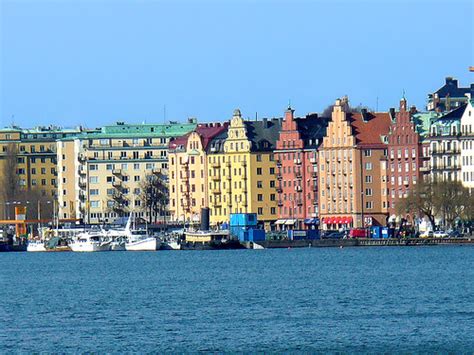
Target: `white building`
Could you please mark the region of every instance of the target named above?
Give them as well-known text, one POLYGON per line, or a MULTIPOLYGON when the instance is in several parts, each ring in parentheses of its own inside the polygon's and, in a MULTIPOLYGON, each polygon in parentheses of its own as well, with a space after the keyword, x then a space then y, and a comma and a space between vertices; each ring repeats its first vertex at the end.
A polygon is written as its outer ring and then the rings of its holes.
POLYGON ((469 99, 465 110, 461 118, 461 180, 464 186, 468 187, 472 193, 474 190, 474 106, 474 99, 468 95, 469 99))

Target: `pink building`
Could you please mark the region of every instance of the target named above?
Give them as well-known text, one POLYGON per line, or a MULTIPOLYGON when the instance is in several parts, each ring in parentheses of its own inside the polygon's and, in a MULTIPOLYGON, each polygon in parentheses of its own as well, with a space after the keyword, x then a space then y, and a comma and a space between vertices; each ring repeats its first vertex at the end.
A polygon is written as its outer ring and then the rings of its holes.
POLYGON ((293 109, 289 106, 285 114, 276 148, 274 152, 277 160, 277 168, 278 216, 277 225, 279 230, 296 229, 294 230, 317 228, 319 224, 318 189, 318 155, 317 151, 325 135, 329 119, 320 117, 316 114, 310 114, 303 118, 295 118, 293 109))

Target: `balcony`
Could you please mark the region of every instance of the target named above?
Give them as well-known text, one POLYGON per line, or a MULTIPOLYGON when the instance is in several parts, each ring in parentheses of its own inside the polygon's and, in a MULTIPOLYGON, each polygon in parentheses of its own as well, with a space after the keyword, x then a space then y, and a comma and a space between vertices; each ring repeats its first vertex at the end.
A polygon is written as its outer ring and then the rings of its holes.
POLYGON ((78 172, 78 174, 82 176, 86 175, 86 171, 84 167, 79 167, 78 172))
POLYGON ((87 185, 86 184, 85 180, 80 179, 78 184, 81 189, 85 189, 87 185))
POLYGON ((189 178, 189 174, 187 173, 183 174, 182 174, 180 178, 182 179, 180 180, 188 180, 189 178))
POLYGON ((221 164, 220 161, 215 161, 217 162, 210 162, 209 165, 211 168, 219 168, 221 164))
POLYGON ((282 175, 279 173, 276 174, 277 180, 282 180, 282 175))
POLYGON ((310 158, 310 163, 315 164, 317 163, 317 159, 315 157, 311 157, 313 158, 310 158))
POLYGON ((86 161, 87 159, 86 155, 81 153, 81 154, 78 155, 78 161, 81 162, 81 163, 86 161))
POLYGON ((282 165, 282 164, 280 160, 278 160, 276 161, 276 165, 279 169, 282 165))
POLYGON ((281 206, 279 207, 283 206, 283 201, 279 200, 278 202, 278 206, 281 206))
POLYGON ((153 170, 152 168, 152 174, 158 175, 162 173, 162 170, 158 168, 154 168, 153 170))
POLYGON ((318 187, 317 184, 314 184, 312 188, 313 193, 314 192, 317 192, 318 191, 318 187))
POLYGON ((297 202, 298 207, 299 206, 303 205, 303 201, 301 199, 297 199, 296 204, 297 202))
POLYGON ((295 191, 302 191, 302 187, 298 185, 296 186, 295 187, 295 191))
POLYGON ((213 188, 212 190, 211 188, 211 193, 214 194, 221 194, 221 192, 220 188, 213 188))
POLYGON ((301 159, 294 159, 294 164, 299 165, 301 165, 301 159))
POLYGON ((118 188, 122 188, 122 186, 123 186, 121 181, 113 181, 112 184, 113 187, 118 188))
POLYGON ((295 175, 297 179, 302 179, 302 174, 299 170, 295 175))
POLYGON ((422 166, 418 169, 422 172, 429 172, 430 170, 430 166, 422 166))
POLYGON ((229 159, 226 163, 226 167, 231 168, 231 162, 229 159))
POLYGON ((242 163, 242 166, 245 167, 247 166, 247 162, 245 159, 242 163))
POLYGON ((121 176, 122 174, 122 170, 120 169, 113 169, 112 172, 113 175, 121 176))
POLYGON ((114 200, 118 202, 123 201, 125 200, 123 194, 119 193, 116 193, 112 195, 113 200, 114 200))
POLYGON ((312 178, 317 178, 318 174, 316 171, 313 171, 311 174, 312 178))
POLYGON ((222 202, 220 201, 214 201, 213 204, 215 207, 221 207, 222 206, 222 202))
POLYGON ((81 191, 79 194, 79 200, 83 202, 86 200, 86 196, 84 192, 81 191))
POLYGON ((278 188, 276 189, 278 193, 282 193, 282 191, 283 191, 281 186, 278 186, 280 187, 276 187, 278 188))
POLYGON ((210 176, 211 180, 216 181, 222 180, 221 179, 221 178, 219 174, 214 174, 216 175, 212 175, 210 176))

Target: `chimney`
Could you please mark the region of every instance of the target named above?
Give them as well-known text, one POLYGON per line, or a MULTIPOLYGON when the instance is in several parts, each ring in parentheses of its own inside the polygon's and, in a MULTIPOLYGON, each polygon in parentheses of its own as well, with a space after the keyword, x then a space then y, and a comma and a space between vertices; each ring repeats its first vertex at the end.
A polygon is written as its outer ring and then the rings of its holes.
POLYGON ((369 121, 368 117, 368 113, 366 108, 362 108, 364 109, 361 109, 361 113, 362 119, 364 122, 368 122, 369 121))
POLYGON ((456 89, 458 86, 458 80, 453 78, 454 77, 446 77, 445 81, 446 85, 451 85, 455 87, 456 89))
POLYGON ((268 120, 267 118, 263 118, 262 120, 263 124, 263 128, 268 128, 268 120))
POLYGON ((410 114, 414 114, 417 113, 417 109, 415 105, 412 105, 410 108, 410 114))
POLYGON ((395 122, 396 117, 395 108, 390 108, 389 111, 390 117, 393 123, 394 122, 395 122))

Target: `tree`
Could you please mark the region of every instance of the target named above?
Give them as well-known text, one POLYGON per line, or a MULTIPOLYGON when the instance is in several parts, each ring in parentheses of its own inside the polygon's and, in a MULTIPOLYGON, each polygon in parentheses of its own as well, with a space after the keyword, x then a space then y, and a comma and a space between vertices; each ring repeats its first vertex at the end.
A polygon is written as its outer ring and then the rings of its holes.
POLYGON ((147 175, 145 180, 141 185, 141 190, 140 199, 142 203, 143 209, 149 213, 151 223, 153 215, 155 224, 157 221, 158 215, 164 216, 167 210, 167 207, 169 203, 169 193, 167 181, 165 177, 162 173, 157 173, 159 174, 147 175))
POLYGON ((426 216, 434 229, 435 223, 435 217, 441 218, 444 224, 450 227, 454 227, 454 222, 459 218, 469 220, 472 216, 472 208, 473 196, 469 194, 469 190, 457 181, 435 181, 431 180, 419 182, 408 194, 407 197, 397 200, 397 213, 401 215, 409 213, 415 213, 426 216))
MULTIPOLYGON (((370 112, 374 110, 360 104, 359 105, 354 107, 350 106, 347 96, 342 99, 342 104, 345 109, 345 112, 352 113, 358 113, 362 112, 363 108, 370 112)), ((326 107, 323 111, 321 115, 321 117, 331 117, 334 106, 334 104, 331 104, 326 107)))

